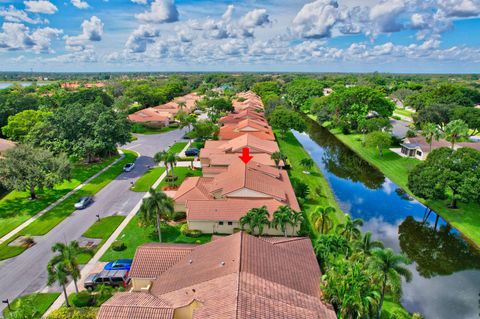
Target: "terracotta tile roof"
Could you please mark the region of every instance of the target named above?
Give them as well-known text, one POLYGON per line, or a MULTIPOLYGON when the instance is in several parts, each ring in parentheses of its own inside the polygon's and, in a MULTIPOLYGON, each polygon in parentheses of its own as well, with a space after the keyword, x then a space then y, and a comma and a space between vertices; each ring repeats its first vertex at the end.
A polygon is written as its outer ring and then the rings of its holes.
POLYGON ((180 186, 175 195, 174 200, 179 203, 185 203, 187 199, 210 199, 213 197, 210 195, 209 186, 213 180, 213 178, 203 177, 187 177, 184 181, 180 186))
POLYGON ((277 208, 285 204, 281 202, 273 199, 255 199, 251 198, 245 199, 227 198, 229 199, 211 201, 205 200, 190 200, 186 202, 186 204, 188 215, 187 217, 190 222, 194 220, 201 221, 211 220, 218 221, 238 221, 251 209, 261 207, 265 205, 270 213, 270 217, 272 217, 277 208))
POLYGON ((173 119, 172 115, 168 113, 164 112, 161 111, 154 108, 146 108, 129 115, 128 117, 130 121, 135 122, 145 123, 146 122, 165 122, 170 120, 173 119))
MULTIPOLYGON (((240 161, 239 156, 241 154, 213 154, 208 157, 210 161, 210 166, 228 166, 233 163, 240 161)), ((252 153, 253 160, 261 164, 271 166, 275 166, 275 162, 271 159, 271 155, 263 153, 252 153)), ((204 167, 203 169, 208 168, 204 167)))
POLYGON ((153 243, 140 246, 136 251, 135 257, 129 275, 136 278, 155 279, 164 272, 193 250, 196 245, 188 244, 171 244, 153 243))
POLYGON ((249 147, 251 153, 257 153, 262 152, 266 153, 271 154, 279 150, 278 144, 274 141, 270 141, 261 139, 251 134, 244 134, 221 145, 219 148, 227 152, 241 153, 244 147, 249 147))
MULTIPOLYGON (((406 138, 405 141, 406 143, 410 144, 411 147, 418 147, 423 151, 428 152, 430 149, 430 144, 426 142, 425 138, 421 136, 417 136, 417 137, 406 138)), ((438 140, 440 141, 433 140, 432 143, 432 150, 437 148, 444 147, 450 147, 450 143, 444 140, 438 140)))
POLYGON ((157 278, 153 283, 150 295, 143 293, 130 293, 135 296, 131 301, 124 297, 125 293, 117 294, 101 307, 98 319, 125 318, 127 312, 132 319, 155 318, 172 318, 164 307, 175 309, 189 304, 195 301, 199 303, 191 318, 237 318, 241 319, 264 318, 280 319, 309 318, 336 319, 332 306, 321 302, 320 279, 321 273, 309 238, 299 238, 278 241, 274 243, 239 232, 230 236, 217 239, 209 243, 195 247, 191 252, 157 278), (160 308, 158 314, 153 314, 154 308, 160 308), (151 310, 147 310, 145 306, 151 306, 151 310), (290 245, 296 245, 293 251, 290 245), (125 309, 132 308, 129 312, 125 309))
POLYGON ((4 139, 0 138, 0 153, 2 153, 6 151, 15 147, 16 145, 15 143, 9 140, 4 139))
POLYGON ((460 142, 455 145, 457 145, 462 147, 466 147, 475 149, 479 151, 480 151, 480 142, 460 142))
POLYGON ((204 176, 207 175, 214 175, 222 173, 227 171, 227 166, 211 166, 207 167, 203 167, 202 169, 202 173, 204 176))
POLYGON ((243 128, 243 131, 239 130, 236 124, 228 124, 221 127, 219 131, 219 135, 218 136, 220 140, 230 140, 246 134, 250 134, 260 139, 274 141, 275 137, 271 128, 266 129, 266 128, 256 126, 255 131, 245 131, 245 128, 243 128))
POLYGON ((246 119, 253 119, 257 121, 265 123, 267 122, 264 116, 264 112, 258 112, 250 109, 246 109, 237 113, 232 113, 223 117, 219 119, 219 122, 225 124, 234 124, 246 119))

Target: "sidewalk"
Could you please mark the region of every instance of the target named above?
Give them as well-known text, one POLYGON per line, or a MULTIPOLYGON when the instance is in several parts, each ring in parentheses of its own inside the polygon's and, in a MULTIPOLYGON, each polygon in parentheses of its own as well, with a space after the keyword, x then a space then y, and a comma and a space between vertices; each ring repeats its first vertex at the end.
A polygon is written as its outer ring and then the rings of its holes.
MULTIPOLYGON (((111 245, 117 238, 128 224, 138 212, 142 204, 143 199, 149 196, 148 191, 144 196, 130 212, 119 226, 103 245, 86 265, 82 268, 81 273, 81 278, 78 282, 79 290, 83 290, 83 280, 91 273, 98 269, 99 265, 99 260, 104 253, 109 249, 111 245)), ((64 296, 63 292, 54 302, 43 316, 45 318, 53 311, 61 307, 65 303, 64 296)), ((73 280, 66 288, 68 296, 75 291, 73 280)), ((153 185, 152 188, 156 188, 162 181, 166 175, 165 171, 157 180, 153 185)), ((47 286, 42 292, 48 292, 48 287, 47 286)))
POLYGON ((91 181, 103 173, 121 160, 125 157, 124 153, 120 150, 117 151, 120 153, 120 158, 119 158, 83 182, 75 188, 53 203, 46 208, 35 215, 23 223, 1 238, 0 239, 0 244, 1 244, 13 237, 19 232, 25 228, 36 220, 50 211, 79 190, 91 181))

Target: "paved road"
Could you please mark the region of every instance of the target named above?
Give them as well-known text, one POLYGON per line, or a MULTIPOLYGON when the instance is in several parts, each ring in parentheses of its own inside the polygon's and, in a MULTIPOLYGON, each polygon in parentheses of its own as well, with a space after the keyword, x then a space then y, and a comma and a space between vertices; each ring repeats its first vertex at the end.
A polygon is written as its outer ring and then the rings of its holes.
MULTIPOLYGON (((180 129, 166 133, 157 135, 138 135, 138 139, 122 148, 134 150, 142 155, 137 159, 135 169, 128 173, 123 173, 96 194, 94 203, 86 209, 75 212, 63 221, 47 234, 37 239, 37 244, 19 256, 0 262, 0 300, 8 299, 12 300, 21 295, 43 290, 46 286, 47 279, 46 268, 48 261, 52 258, 51 246, 57 242, 66 242, 79 239, 84 232, 96 221, 98 213, 101 217, 117 214, 126 215, 142 198, 145 193, 137 193, 129 190, 131 183, 141 176, 154 163, 152 158, 155 153, 168 147, 183 136, 184 132, 180 129)), ((5 304, 0 304, 0 313, 5 308, 5 304)), ((51 287, 50 291, 59 290, 59 287, 51 287)))

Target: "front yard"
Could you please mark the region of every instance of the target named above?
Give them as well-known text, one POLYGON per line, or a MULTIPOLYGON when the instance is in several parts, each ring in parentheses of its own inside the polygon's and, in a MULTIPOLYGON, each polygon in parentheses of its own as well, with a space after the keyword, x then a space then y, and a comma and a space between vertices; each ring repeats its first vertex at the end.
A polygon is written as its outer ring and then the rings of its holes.
POLYGON ((131 188, 132 191, 137 192, 148 192, 149 190, 158 179, 165 171, 165 167, 157 167, 153 168, 150 168, 143 176, 139 178, 131 188))
MULTIPOLYGON (((31 303, 31 304, 37 312, 38 319, 39 319, 48 309, 58 297, 59 297, 60 293, 39 293, 37 294, 33 294, 22 296, 13 300, 10 304, 12 311, 18 310, 20 306, 26 307, 24 303, 31 303)), ((7 307, 3 312, 3 316, 7 316, 10 312, 7 307)))
POLYGON ((167 187, 176 188, 180 186, 187 177, 198 176, 202 176, 202 171, 199 169, 192 169, 189 167, 175 167, 174 170, 174 175, 176 178, 176 180, 172 182, 168 182, 166 179, 168 178, 163 179, 162 181, 157 188, 157 190, 162 190, 167 187))

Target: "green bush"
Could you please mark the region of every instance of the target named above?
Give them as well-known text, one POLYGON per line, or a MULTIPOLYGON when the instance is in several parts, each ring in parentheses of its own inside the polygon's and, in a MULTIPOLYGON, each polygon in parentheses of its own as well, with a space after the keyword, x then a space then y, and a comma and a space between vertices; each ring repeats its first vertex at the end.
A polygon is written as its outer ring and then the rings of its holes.
POLYGON ((115 251, 122 251, 126 249, 127 248, 124 242, 120 240, 117 240, 112 243, 112 249, 115 251))
POLYGON ((80 291, 82 292, 72 294, 71 300, 74 305, 81 308, 84 307, 94 306, 95 304, 95 300, 94 296, 87 291, 80 291))
POLYGON ((48 319, 96 319, 96 316, 99 308, 70 308, 62 307, 52 312, 47 318, 48 319))
POLYGON ((397 115, 393 115, 392 118, 396 120, 401 120, 401 117, 397 115))
POLYGON ((191 161, 195 160, 195 157, 193 156, 182 156, 184 157, 180 157, 179 156, 178 161, 191 161))
POLYGON ((176 221, 182 220, 186 218, 186 213, 184 212, 174 212, 172 218, 175 222, 176 221))
POLYGON ((417 132, 411 129, 409 129, 406 134, 407 137, 412 138, 410 137, 415 137, 417 134, 417 132))
POLYGON ((189 230, 188 234, 185 235, 192 238, 197 238, 201 236, 202 235, 202 231, 198 230, 189 230))
POLYGON ((178 128, 179 126, 180 125, 176 123, 174 124, 170 124, 169 127, 172 128, 178 128))
POLYGON ((183 224, 182 224, 180 228, 180 232, 184 235, 188 235, 188 234, 190 231, 188 227, 188 225, 189 224, 185 223, 183 224))

